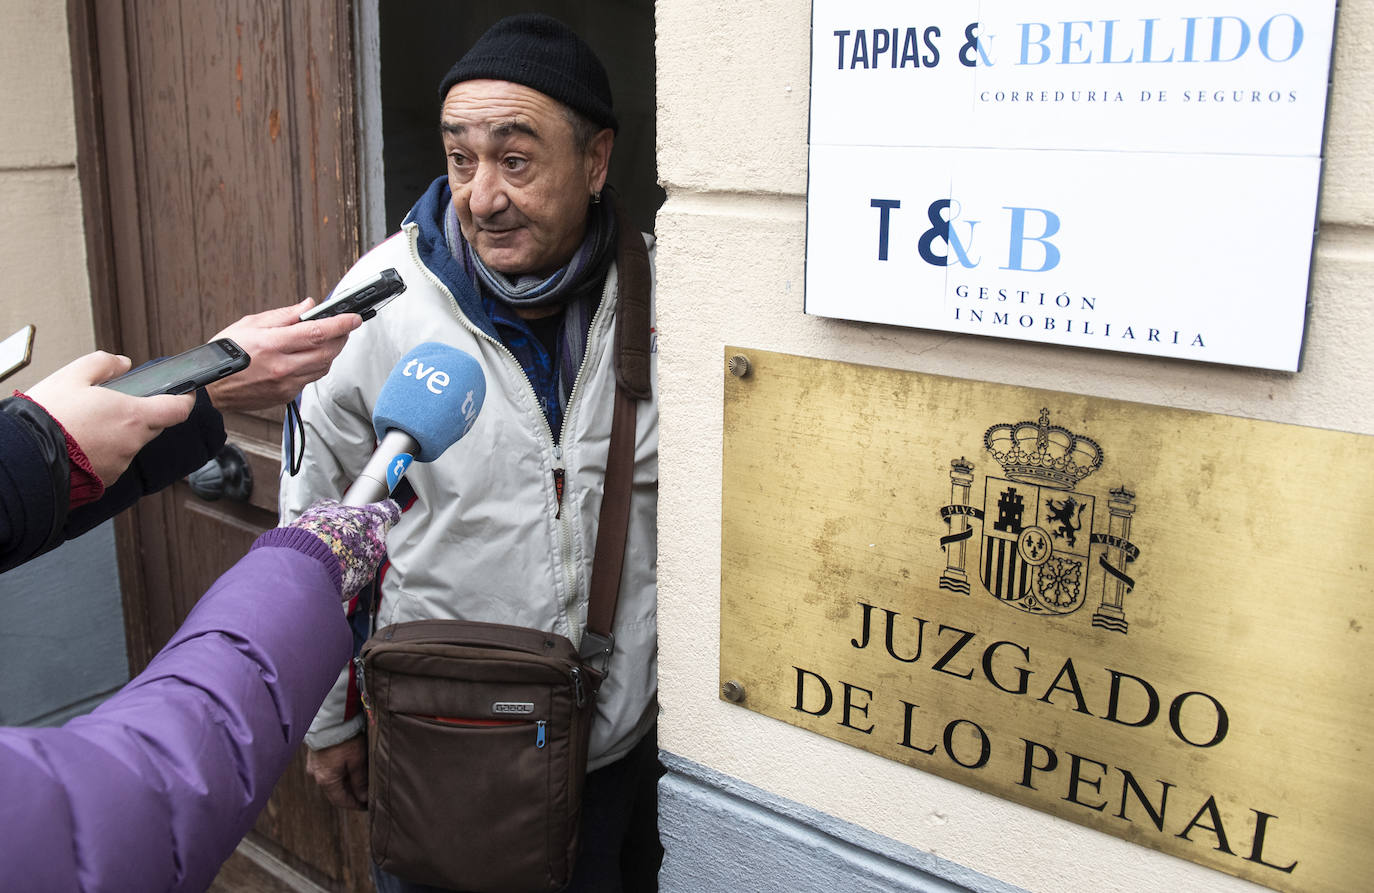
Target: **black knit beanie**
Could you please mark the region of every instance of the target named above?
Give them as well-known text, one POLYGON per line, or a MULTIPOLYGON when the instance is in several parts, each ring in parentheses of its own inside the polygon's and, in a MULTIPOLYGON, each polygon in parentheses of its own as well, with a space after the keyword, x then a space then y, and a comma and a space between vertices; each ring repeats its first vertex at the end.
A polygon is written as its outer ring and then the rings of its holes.
POLYGON ((594 52, 572 29, 557 19, 541 14, 521 14, 502 19, 485 32, 442 80, 439 90, 441 103, 453 84, 468 80, 491 79, 517 83, 538 91, 570 107, 602 127, 618 130, 607 73, 594 52))

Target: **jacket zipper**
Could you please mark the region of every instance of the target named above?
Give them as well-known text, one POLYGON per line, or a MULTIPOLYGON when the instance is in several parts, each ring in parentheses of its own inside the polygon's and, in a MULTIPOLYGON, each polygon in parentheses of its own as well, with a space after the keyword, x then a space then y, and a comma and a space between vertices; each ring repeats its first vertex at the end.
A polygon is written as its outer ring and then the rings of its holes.
MULTIPOLYGON (((574 415, 579 406, 577 398, 587 368, 591 345, 589 341, 570 392, 558 443, 554 448, 557 463, 556 478, 563 475, 565 467, 561 448, 574 415)), ((577 593, 577 568, 573 558, 573 531, 569 520, 562 515, 560 503, 559 514, 561 564, 569 594, 577 593)), ((574 647, 580 648, 585 624, 577 622, 577 618, 568 614, 569 638, 574 647)), ((589 327, 589 331, 595 331, 602 320, 606 305, 606 290, 603 286, 603 294, 589 327)))
POLYGON ((561 445, 556 443, 553 448, 554 460, 553 475, 557 505, 555 519, 562 521, 561 513, 564 491, 565 467, 563 463, 561 445))
MULTIPOLYGON (((561 445, 576 405, 576 397, 586 369, 590 350, 586 350, 576 375, 557 444, 553 440, 553 433, 547 419, 540 413, 547 444, 555 458, 553 472, 555 491, 558 502, 555 518, 559 524, 560 560, 566 588, 571 595, 577 592, 577 569, 572 557, 572 533, 568 521, 561 514, 564 468, 561 445)), ((451 313, 458 322, 473 335, 496 346, 521 373, 529 393, 538 406, 538 396, 514 353, 497 339, 482 331, 466 318, 451 292, 438 276, 432 272, 419 256, 416 238, 418 223, 407 227, 407 245, 413 262, 449 300, 451 313)), ((569 639, 575 647, 580 647, 584 626, 564 610, 570 633, 569 639)), ((589 331, 595 331, 605 312, 606 292, 603 286, 603 294, 589 327, 589 331)))

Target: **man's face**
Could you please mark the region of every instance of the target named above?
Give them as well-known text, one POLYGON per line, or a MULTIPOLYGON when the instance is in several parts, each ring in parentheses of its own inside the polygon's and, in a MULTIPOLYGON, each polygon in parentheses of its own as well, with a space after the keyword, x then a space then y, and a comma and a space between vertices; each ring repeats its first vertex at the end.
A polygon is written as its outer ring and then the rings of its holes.
POLYGON ((463 234, 489 268, 508 275, 549 274, 568 262, 584 238, 589 197, 603 187, 613 134, 602 130, 584 153, 576 144, 572 126, 559 102, 533 89, 505 81, 477 80, 457 83, 449 90, 441 109, 441 125, 450 187, 463 234))

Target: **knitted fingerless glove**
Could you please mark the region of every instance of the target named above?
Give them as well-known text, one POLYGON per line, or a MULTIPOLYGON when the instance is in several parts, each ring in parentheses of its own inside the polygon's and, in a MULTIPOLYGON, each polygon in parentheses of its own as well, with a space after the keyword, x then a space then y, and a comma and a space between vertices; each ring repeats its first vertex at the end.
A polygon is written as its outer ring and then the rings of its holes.
POLYGON ((349 600, 373 578, 380 563, 386 555, 385 535, 400 516, 400 510, 396 502, 390 499, 364 506, 346 506, 333 499, 322 499, 311 506, 289 526, 305 530, 319 538, 340 562, 342 573, 342 599, 349 600))

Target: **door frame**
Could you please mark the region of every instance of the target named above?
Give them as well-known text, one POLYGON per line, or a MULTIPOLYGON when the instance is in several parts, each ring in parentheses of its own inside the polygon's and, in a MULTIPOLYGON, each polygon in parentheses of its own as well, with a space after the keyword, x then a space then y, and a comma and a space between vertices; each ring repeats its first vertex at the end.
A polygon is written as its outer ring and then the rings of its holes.
MULTIPOLYGON (((127 115, 111 122, 113 130, 107 130, 103 111, 106 99, 128 105, 128 68, 124 44, 97 40, 101 5, 95 0, 66 0, 72 73, 78 181, 81 198, 89 288, 96 348, 112 352, 138 352, 147 355, 146 325, 142 332, 125 330, 119 302, 118 266, 115 259, 109 158, 112 154, 127 159, 132 153, 132 126, 127 115)), ((151 638, 151 617, 143 564, 139 559, 136 516, 127 511, 113 519, 116 553, 122 599, 126 652, 131 677, 145 665, 155 652, 151 638)), ((111 14, 111 4, 104 4, 104 16, 111 14)), ((121 221, 136 227, 138 221, 121 221)))
POLYGON ((385 185, 383 151, 383 108, 380 83, 381 69, 379 0, 354 0, 354 48, 356 141, 359 195, 360 234, 361 246, 377 245, 387 237, 385 214, 385 185))

